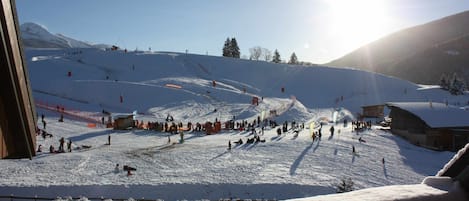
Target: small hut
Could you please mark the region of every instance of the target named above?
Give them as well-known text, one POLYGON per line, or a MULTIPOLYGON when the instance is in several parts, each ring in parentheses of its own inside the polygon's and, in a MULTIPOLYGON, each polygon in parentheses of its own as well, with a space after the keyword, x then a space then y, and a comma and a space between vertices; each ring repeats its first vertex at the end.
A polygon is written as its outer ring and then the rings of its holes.
POLYGON ((133 127, 134 125, 133 115, 132 114, 130 115, 120 115, 114 116, 114 129, 117 130, 124 130, 133 127))

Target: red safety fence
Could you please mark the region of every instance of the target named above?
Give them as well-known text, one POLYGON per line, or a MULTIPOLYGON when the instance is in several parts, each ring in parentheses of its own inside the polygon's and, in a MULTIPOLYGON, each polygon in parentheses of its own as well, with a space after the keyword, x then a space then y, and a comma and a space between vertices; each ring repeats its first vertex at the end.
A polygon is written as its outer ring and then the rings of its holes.
POLYGON ((94 126, 89 126, 93 123, 95 128, 96 127, 96 123, 101 123, 100 118, 98 117, 92 117, 88 115, 86 115, 86 113, 79 110, 74 109, 58 104, 52 104, 48 102, 38 101, 40 100, 35 100, 35 105, 40 108, 55 112, 64 114, 69 116, 89 123, 88 127, 92 127, 94 126))

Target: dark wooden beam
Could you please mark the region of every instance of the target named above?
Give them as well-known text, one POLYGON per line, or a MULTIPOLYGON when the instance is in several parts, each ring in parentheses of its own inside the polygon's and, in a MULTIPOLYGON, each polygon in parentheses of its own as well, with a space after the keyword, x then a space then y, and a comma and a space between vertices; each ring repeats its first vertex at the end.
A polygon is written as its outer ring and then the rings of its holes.
POLYGON ((18 19, 16 13, 15 4, 13 0, 1 0, 0 9, 0 42, 2 45, 0 49, 0 115, 0 136, 1 134, 0 153, 2 158, 32 158, 35 154, 35 146, 36 141, 35 130, 36 121, 34 113, 35 109, 30 86, 28 72, 25 66, 19 38, 19 30, 18 19))

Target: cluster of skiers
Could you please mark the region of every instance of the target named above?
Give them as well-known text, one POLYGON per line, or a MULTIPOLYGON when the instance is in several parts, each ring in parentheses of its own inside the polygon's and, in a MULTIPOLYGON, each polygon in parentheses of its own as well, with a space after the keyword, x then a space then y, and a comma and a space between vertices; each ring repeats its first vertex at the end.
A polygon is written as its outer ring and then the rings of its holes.
MULTIPOLYGON (((65 139, 63 137, 59 139, 59 145, 58 149, 54 149, 56 148, 52 145, 49 146, 49 153, 63 153, 67 151, 68 152, 72 152, 72 142, 73 141, 69 140, 66 145, 67 146, 65 150, 65 139)), ((39 144, 36 152, 42 152, 42 146, 43 145, 39 144)))
MULTIPOLYGON (((294 121, 293 122, 292 120, 290 129, 297 135, 299 132, 299 131, 304 129, 304 123, 298 124, 294 121)), ((282 133, 287 133, 289 129, 288 126, 288 121, 286 121, 282 124, 282 128, 277 128, 276 132, 279 137, 282 133)), ((276 125, 276 124, 277 123, 273 124, 276 125)))
MULTIPOLYGON (((267 141, 265 139, 261 139, 259 135, 255 136, 251 138, 248 138, 245 143, 248 144, 259 143, 259 142, 263 143, 267 141)), ((234 142, 237 146, 242 145, 244 142, 241 138, 240 139, 234 142)), ((229 141, 228 144, 228 150, 232 149, 231 148, 231 141, 229 141)))
MULTIPOLYGON (((132 171, 136 171, 137 169, 135 167, 127 166, 129 165, 124 165, 123 167, 123 171, 127 172, 127 176, 129 176, 133 175, 132 171)), ((116 164, 115 168, 114 169, 114 173, 118 173, 120 172, 120 168, 119 164, 116 164)))
POLYGON ((352 121, 352 131, 356 131, 357 132, 361 131, 365 129, 371 129, 372 122, 370 121, 352 121))
MULTIPOLYGON (((182 122, 176 123, 171 115, 167 115, 166 122, 159 122, 157 121, 153 122, 149 121, 146 123, 142 121, 136 120, 134 121, 134 125, 133 127, 138 129, 153 130, 161 132, 168 132, 173 134, 177 134, 181 130, 185 131, 206 132, 211 128, 221 128, 222 123, 216 118, 214 122, 206 122, 202 124, 198 122, 194 124, 191 122, 187 122, 186 127, 182 122)), ((235 116, 233 116, 233 119, 223 123, 224 129, 229 130, 250 131, 254 133, 256 127, 260 127, 262 134, 264 129, 267 125, 272 127, 276 127, 277 123, 272 120, 261 120, 261 117, 259 116, 251 122, 249 122, 246 120, 239 121, 235 121, 235 116)), ((293 128, 295 123, 293 123, 293 128)), ((301 126, 304 127, 304 124, 301 126)))

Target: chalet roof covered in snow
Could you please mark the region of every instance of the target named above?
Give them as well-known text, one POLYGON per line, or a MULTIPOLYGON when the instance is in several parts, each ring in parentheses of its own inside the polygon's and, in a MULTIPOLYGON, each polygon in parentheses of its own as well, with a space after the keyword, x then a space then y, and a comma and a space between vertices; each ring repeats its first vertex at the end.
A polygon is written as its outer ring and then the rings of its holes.
POLYGON ((469 127, 469 111, 464 110, 453 106, 442 103, 432 102, 391 102, 386 104, 389 107, 396 107, 409 112, 417 116, 423 120, 427 125, 433 128, 461 127, 469 127))

